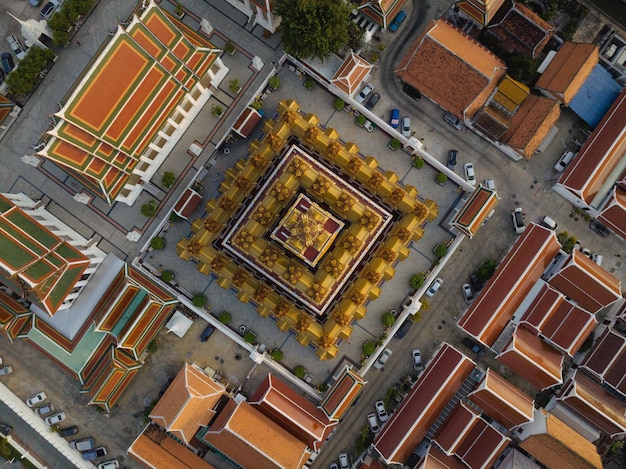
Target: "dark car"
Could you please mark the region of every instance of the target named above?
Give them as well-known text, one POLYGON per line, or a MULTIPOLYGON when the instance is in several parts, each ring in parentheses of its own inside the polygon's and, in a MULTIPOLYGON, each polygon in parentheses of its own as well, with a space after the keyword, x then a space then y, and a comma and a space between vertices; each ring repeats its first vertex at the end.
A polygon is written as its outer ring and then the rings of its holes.
POLYGON ((475 274, 471 274, 469 277, 470 283, 475 292, 477 292, 481 290, 484 286, 485 285, 485 281, 481 279, 475 274))
POLYGON ((63 437, 67 437, 72 436, 78 433, 78 429, 77 426, 69 426, 71 427, 67 427, 59 429, 58 434, 63 437))
POLYGON ((367 102, 365 106, 368 110, 372 110, 377 103, 380 99, 380 94, 375 92, 371 96, 367 102))
POLYGON ((82 458, 85 460, 90 461, 105 456, 107 453, 106 447, 101 446, 84 452, 82 452, 82 458))
POLYGON ((473 352, 480 356, 484 354, 484 348, 479 344, 473 340, 467 337, 462 340, 463 344, 467 347, 473 352))
POLYGON ((204 330, 200 338, 201 342, 206 342, 215 330, 213 326, 209 324, 204 330))
POLYGON ((394 336, 395 337, 399 339, 400 339, 404 338, 413 325, 413 321, 411 319, 407 319, 400 327, 396 332, 394 336))
POLYGON ((406 84, 404 84, 402 88, 403 92, 410 97, 418 102, 421 98, 421 93, 417 89, 410 85, 406 84))
POLYGON ((454 171, 457 163, 457 150, 450 150, 448 154, 448 157, 447 166, 450 170, 454 171))
POLYGON ((604 237, 608 237, 610 233, 609 229, 604 225, 597 221, 595 220, 590 223, 590 228, 595 232, 601 236, 604 237))
POLYGON ((0 55, 0 60, 5 73, 9 73, 13 70, 14 66, 14 61, 10 53, 5 52, 0 55))

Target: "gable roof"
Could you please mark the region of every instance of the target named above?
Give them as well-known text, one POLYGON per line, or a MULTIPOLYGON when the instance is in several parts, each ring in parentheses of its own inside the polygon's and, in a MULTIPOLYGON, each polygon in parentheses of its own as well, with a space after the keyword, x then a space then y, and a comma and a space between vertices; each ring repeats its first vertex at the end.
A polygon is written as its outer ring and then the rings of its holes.
POLYGON ((594 344, 590 352, 585 356, 580 365, 583 369, 610 386, 626 398, 626 338, 622 335, 610 328, 606 328, 594 344))
POLYGON ((564 386, 559 395, 558 400, 579 415, 613 438, 621 436, 626 434, 626 404, 619 400, 586 375, 576 370, 573 376, 564 386))
POLYGON ((561 292, 566 296, 588 311, 594 313, 622 298, 620 280, 598 265, 578 250, 574 249, 563 267, 549 280, 549 284, 561 292))
POLYGON ((310 449, 318 451, 338 423, 337 421, 330 421, 321 409, 317 407, 303 396, 299 394, 275 376, 268 374, 249 400, 250 404, 257 406, 261 412, 275 421, 292 434, 307 444, 310 449))
POLYGON ((428 448, 427 453, 421 461, 417 469, 467 469, 467 466, 458 458, 454 456, 447 456, 437 445, 431 444, 428 448))
POLYGON ((566 41, 557 52, 536 83, 536 87, 549 92, 566 104, 570 102, 598 63, 599 51, 598 47, 594 44, 582 44, 566 41))
POLYGON ((340 67, 331 78, 330 83, 347 95, 351 96, 356 93, 362 82, 368 75, 373 67, 374 66, 353 51, 350 51, 350 53, 345 59, 340 67))
POLYGON ((202 196, 197 192, 191 188, 187 188, 183 194, 176 203, 173 209, 174 213, 182 218, 187 219, 193 212, 202 201, 202 196))
POLYGON ((346 367, 343 373, 340 377, 327 392, 320 404, 320 408, 330 420, 340 420, 360 394, 366 382, 363 378, 350 368, 346 367))
POLYGON ((564 358, 562 354, 550 346, 524 327, 519 325, 516 329, 508 343, 496 358, 500 362, 540 390, 562 383, 562 367, 564 358))
POLYGON ((396 71, 401 80, 418 89, 441 107, 464 120, 474 116, 506 73, 506 64, 481 45, 444 20, 432 20, 424 32, 410 48, 398 67, 396 71))
POLYGON ((186 444, 189 444, 200 427, 207 425, 215 413, 213 409, 221 396, 225 394, 225 388, 207 375, 195 365, 185 363, 163 395, 156 404, 149 416, 153 422, 177 437, 186 444))
POLYGON ((244 138, 248 137, 249 135, 261 119, 262 115, 255 109, 251 107, 246 107, 243 111, 239 116, 233 125, 232 130, 244 138))
POLYGON ((533 420, 533 400, 527 395, 508 381, 489 368, 482 380, 474 391, 468 396, 470 400, 480 407, 485 414, 510 430, 510 429, 533 420))
POLYGON ((597 320, 593 314, 577 306, 565 298, 563 294, 551 288, 549 284, 544 284, 532 303, 521 317, 520 322, 558 348, 572 357, 597 325, 597 320))
POLYGON ((373 447, 386 464, 395 463, 404 464, 415 448, 422 440, 430 428, 476 366, 474 362, 451 346, 444 342, 441 348, 435 355, 415 384, 396 411, 374 439, 373 447))
POLYGON ((399 12, 403 5, 405 4, 406 0, 361 0, 358 10, 362 14, 372 20, 384 29, 388 27, 389 24, 399 12))
POLYGON ((619 178, 620 174, 615 172, 620 166, 625 164, 626 142, 626 128, 624 124, 626 120, 626 87, 618 97, 581 148, 576 157, 568 166, 558 183, 591 206, 598 207, 603 200, 595 200, 597 195, 604 200, 603 186, 607 181, 611 184, 619 178))
POLYGON ((626 239, 626 190, 622 187, 616 185, 613 188, 608 199, 604 204, 601 212, 597 219, 611 229, 611 230, 624 239, 626 239))
POLYGON ((553 231, 531 223, 513 246, 497 268, 494 275, 460 320, 458 325, 476 339, 488 346, 492 345, 500 334, 535 283, 541 276, 556 254, 561 248, 553 231))
POLYGON ((530 436, 519 444, 522 449, 531 455, 544 465, 551 468, 589 469, 594 468, 598 469, 602 468, 601 460, 594 445, 583 437, 570 427, 549 413, 545 418, 545 430, 541 433, 535 434, 530 436))
POLYGON ((480 0, 460 0, 455 3, 459 9, 479 24, 486 27, 501 7, 505 0, 494 0, 490 1, 480 0))
POLYGON ((488 189, 480 185, 477 189, 473 191, 471 195, 460 210, 454 217, 451 222, 452 225, 465 234, 471 239, 478 231, 482 226, 487 217, 495 207, 500 199, 495 190, 488 189))

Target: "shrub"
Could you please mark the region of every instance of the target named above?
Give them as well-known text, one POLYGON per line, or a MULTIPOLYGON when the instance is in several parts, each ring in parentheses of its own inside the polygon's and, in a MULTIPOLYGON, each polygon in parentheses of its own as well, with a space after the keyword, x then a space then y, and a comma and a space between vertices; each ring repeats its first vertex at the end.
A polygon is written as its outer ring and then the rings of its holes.
POLYGON ((43 49, 37 46, 29 48, 24 58, 20 61, 19 66, 15 68, 5 79, 11 93, 22 96, 28 95, 34 88, 41 78, 42 72, 46 69, 48 62, 54 58, 55 54, 49 49, 43 49))
POLYGON ((220 313, 219 318, 218 318, 220 322, 226 325, 230 323, 232 319, 232 315, 228 312, 226 311, 222 311, 224 312, 220 313))
POLYGON ((197 294, 193 296, 192 300, 192 304, 197 307, 203 307, 205 306, 207 302, 207 298, 202 294, 197 294))
POLYGON ((395 151, 396 150, 401 146, 401 142, 396 138, 395 137, 391 139, 388 145, 389 148, 395 151))
POLYGON ((339 110, 337 111, 343 110, 345 106, 345 101, 340 98, 336 98, 334 101, 333 105, 334 109, 339 110))
POLYGON ((440 185, 444 185, 448 179, 447 175, 442 172, 440 172, 436 175, 435 180, 435 182, 440 185))
POLYGON ((176 180, 176 178, 175 173, 170 171, 165 171, 162 177, 162 185, 167 188, 171 188, 174 184, 176 180))
POLYGON ((140 210, 141 214, 147 217, 152 217, 156 213, 157 205, 156 201, 154 200, 150 200, 150 201, 142 205, 140 210))
POLYGON ((369 447, 373 440, 373 435, 370 431, 369 425, 365 425, 362 429, 357 438, 355 442, 355 450, 356 454, 361 454, 369 447))
POLYGON ((239 92, 240 88, 239 80, 238 79, 234 79, 229 81, 229 88, 232 92, 237 93, 239 92))
POLYGON ((171 212, 169 218, 169 222, 174 223, 180 222, 184 219, 176 214, 177 213, 171 212))
POLYGON ((497 266, 495 261, 489 259, 482 264, 478 269, 476 273, 480 280, 486 281, 492 277, 494 273, 497 266))
POLYGON ((166 282, 170 282, 174 277, 174 273, 170 270, 165 270, 167 271, 163 271, 161 275, 161 279, 166 282))
POLYGON ((166 245, 166 240, 163 238, 158 236, 153 238, 152 237, 150 244, 151 248, 155 250, 163 250, 166 245))
POLYGON ((281 82, 280 78, 278 76, 274 75, 275 76, 272 76, 268 82, 269 87, 275 90, 280 86, 281 82))
MULTIPOLYGON (((419 311, 410 316, 410 319, 414 322, 420 322, 422 318, 420 313, 419 311)), ((428 300, 425 299, 421 300, 422 303, 427 302, 427 301, 428 300)))
POLYGON ((561 245, 564 252, 570 254, 576 243, 577 238, 573 236, 570 236, 568 232, 565 231, 557 234, 557 239, 561 245))
POLYGON ((262 102, 260 99, 256 99, 253 103, 250 104, 250 107, 258 111, 260 111, 262 108, 263 103, 262 102))
POLYGON ((419 169, 423 168, 425 166, 425 162, 423 158, 419 157, 417 157, 413 159, 413 166, 419 169))
POLYGON ((391 312, 387 312, 382 315, 381 319, 382 323, 385 327, 390 327, 395 323, 396 319, 391 312))
POLYGON ((433 252, 438 258, 442 258, 443 257, 447 254, 448 250, 448 249, 447 245, 443 244, 438 244, 435 248, 433 252))
POLYGON ((379 59, 379 57, 377 53, 372 53, 370 56, 370 62, 374 63, 378 61, 379 59))
POLYGON ((153 340, 148 344, 148 345, 146 349, 149 353, 153 353, 157 351, 158 349, 158 344, 156 340, 157 339, 153 340))
POLYGON ((314 81, 311 77, 307 77, 304 83, 304 85, 307 89, 312 90, 315 86, 315 79, 314 81))
POLYGON ((368 357, 372 355, 375 352, 376 346, 373 342, 369 341, 367 341, 363 344, 362 349, 362 351, 365 356, 368 357))
POLYGON ((220 116, 223 114, 223 110, 222 106, 218 105, 213 105, 211 109, 211 113, 215 116, 219 117, 220 116))
POLYGON ((229 40, 225 43, 224 47, 224 51, 227 53, 232 55, 235 51, 235 47, 233 43, 229 40))
POLYGON ((412 288, 417 289, 421 288, 424 284, 425 280, 425 275, 422 273, 417 273, 419 274, 414 274, 411 278, 409 283, 412 288))
POLYGON ((294 368, 294 375, 299 378, 302 379, 306 375, 307 371, 303 366, 299 365, 294 368))
POLYGON ((365 116, 361 114, 359 115, 358 115, 355 121, 358 125, 363 126, 366 120, 365 116))
POLYGON ((271 358, 275 361, 280 361, 282 360, 284 356, 283 352, 279 349, 273 349, 270 355, 271 355, 271 358))
POLYGON ((244 337, 244 341, 247 343, 254 344, 256 340, 256 335, 254 332, 250 331, 249 331, 245 333, 244 337))
MULTIPOLYGON (((421 310, 426 311, 427 311, 430 309, 430 305, 428 300, 424 298, 419 301, 422 303, 421 310)), ((421 320, 421 315, 419 319, 421 320)))

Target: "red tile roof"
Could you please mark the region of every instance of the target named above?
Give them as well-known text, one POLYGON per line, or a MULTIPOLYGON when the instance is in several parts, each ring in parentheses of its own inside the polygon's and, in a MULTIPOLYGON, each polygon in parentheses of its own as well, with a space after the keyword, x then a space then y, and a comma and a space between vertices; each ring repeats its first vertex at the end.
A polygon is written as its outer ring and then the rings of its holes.
POLYGON ((578 250, 574 250, 568 260, 559 271, 549 280, 549 284, 588 311, 594 313, 622 298, 620 282, 617 278, 598 265, 578 250))
POLYGON ((619 186, 615 186, 612 191, 607 201, 603 204, 602 213, 596 218, 601 222, 611 229, 611 230, 624 239, 626 239, 626 190, 619 186))
POLYGON ((533 420, 533 400, 527 395, 492 370, 488 369, 483 379, 476 389, 468 396, 470 400, 479 406, 485 414, 507 428, 510 429, 533 420))
POLYGON ((245 138, 248 137, 254 128, 262 118, 261 114, 255 109, 247 106, 237 119, 233 125, 233 129, 236 133, 245 138))
POLYGON ((472 118, 486 101, 499 82, 506 74, 506 64, 481 45, 444 20, 432 20, 425 31, 411 47, 396 71, 401 80, 415 87, 443 108, 458 117, 465 119, 472 118))
POLYGON ((417 469, 467 469, 467 467, 461 460, 454 456, 448 456, 435 445, 431 445, 428 449, 427 453, 420 463, 417 469))
POLYGON ((359 395, 366 382, 362 377, 352 370, 346 367, 342 375, 335 383, 330 390, 327 391, 326 395, 320 404, 321 410, 332 420, 340 420, 359 395))
POLYGON ((261 412, 276 422, 280 423, 282 427, 308 445, 311 450, 318 451, 334 429, 338 422, 329 420, 321 409, 281 381, 275 376, 268 374, 266 378, 249 400, 250 404, 257 406, 261 412))
POLYGON ((193 212, 202 201, 202 196, 192 189, 188 188, 176 203, 173 209, 174 213, 183 218, 187 219, 193 212))
POLYGON ((456 2, 456 6, 465 13, 472 18, 482 26, 487 26, 501 7, 505 0, 494 0, 490 1, 480 0, 460 0, 456 2))
POLYGON ((401 464, 405 463, 417 445, 422 441, 429 429, 475 367, 475 363, 467 357, 445 342, 442 347, 435 355, 426 369, 392 416, 375 438, 373 444, 373 448, 388 465, 393 462, 401 464))
POLYGON ((482 226, 485 220, 500 200, 495 190, 486 189, 481 184, 471 195, 467 201, 451 222, 452 225, 471 238, 475 235, 482 226))
POLYGON ((577 370, 572 378, 564 385, 557 399, 575 413, 579 415, 613 438, 626 434, 626 405, 607 391, 599 384, 577 370))
POLYGON ((602 381, 606 383, 626 397, 626 338, 622 335, 610 328, 607 328, 596 341, 592 349, 585 357, 579 365, 602 381))
POLYGON ((566 104, 571 101, 597 64, 599 55, 598 48, 595 44, 580 44, 567 41, 561 47, 545 70, 537 81, 535 86, 540 89, 546 90, 566 104))
POLYGON ((565 299, 564 295, 551 288, 548 284, 544 284, 532 303, 522 316, 519 321, 568 355, 573 356, 596 326, 597 321, 594 315, 565 299))
POLYGON ((567 168, 559 180, 559 184, 563 186, 590 205, 602 186, 623 158, 626 148, 626 129, 624 125, 626 121, 626 89, 624 89, 581 148, 576 157, 567 168))
POLYGON ((560 249, 556 236, 553 232, 538 225, 530 224, 498 267, 485 288, 459 321, 459 326, 482 343, 491 346, 505 327, 517 309, 560 249))
POLYGON ((351 51, 335 74, 331 78, 330 82, 348 96, 352 96, 360 86, 363 81, 368 75, 373 67, 374 66, 365 60, 365 59, 351 51))

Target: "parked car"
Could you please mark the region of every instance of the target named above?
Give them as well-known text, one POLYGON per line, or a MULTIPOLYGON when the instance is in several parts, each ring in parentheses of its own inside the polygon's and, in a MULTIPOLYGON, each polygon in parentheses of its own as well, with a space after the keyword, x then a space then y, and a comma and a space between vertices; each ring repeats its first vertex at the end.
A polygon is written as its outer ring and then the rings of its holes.
POLYGON ((329 468, 330 469, 339 469, 339 467, 337 463, 333 461, 333 462, 330 463, 329 468))
POLYGON ((443 282, 444 281, 440 278, 436 278, 425 293, 427 297, 433 297, 435 294, 440 288, 443 282))
POLYGON ((490 178, 486 178, 483 183, 484 187, 490 190, 494 190, 495 188, 495 183, 494 179, 490 178))
POLYGON ((33 406, 42 402, 45 401, 46 397, 47 397, 45 393, 43 391, 38 393, 26 400, 26 404, 30 407, 34 407, 33 406))
POLYGON ((97 458, 105 456, 107 453, 106 447, 101 446, 84 452, 82 452, 82 458, 85 460, 89 461, 97 459, 97 458))
POLYGON ((40 13, 40 16, 42 20, 46 21, 53 15, 56 10, 59 4, 55 1, 50 1, 43 7, 40 13))
POLYGON ((473 185, 476 183, 476 179, 475 174, 473 163, 466 163, 464 166, 465 179, 471 184, 473 185))
POLYGON ((591 252, 589 248, 585 247, 584 247, 579 250, 584 254, 584 255, 590 259, 592 258, 591 252))
POLYGON ((13 428, 9 425, 3 422, 0 422, 0 435, 4 436, 4 437, 8 436, 12 432, 13 428))
POLYGON ((419 101, 421 98, 421 93, 417 89, 412 86, 404 83, 402 88, 403 92, 416 101, 419 101))
POLYGON ((78 427, 74 425, 74 426, 67 427, 59 429, 58 434, 63 437, 65 438, 71 436, 72 436, 78 433, 78 427))
POLYGON ((381 400, 375 402, 375 408, 379 419, 381 423, 382 423, 386 422, 389 418, 389 416, 385 408, 384 402, 381 400))
POLYGON ((377 103, 380 99, 380 94, 376 92, 374 92, 370 97, 365 105, 366 109, 371 110, 372 110, 377 103))
POLYGON ((448 113, 445 113, 443 119, 448 123, 454 127, 458 130, 462 130, 464 125, 463 122, 452 114, 448 113))
POLYGON ((549 229, 554 231, 558 228, 558 224, 553 219, 548 216, 544 216, 540 221, 540 225, 541 225, 549 229))
POLYGON ((30 0, 30 4, 34 7, 39 7, 41 4, 43 0, 30 0))
POLYGON ((379 356, 378 358, 372 366, 376 369, 382 369, 392 354, 392 352, 390 349, 386 348, 379 356))
POLYGON ((95 448, 95 443, 93 438, 91 437, 71 441, 70 446, 74 449, 78 450, 80 452, 86 451, 95 448))
POLYGON ((54 425, 63 421, 67 418, 64 412, 59 412, 57 413, 49 416, 44 419, 44 422, 48 425, 54 425))
POLYGON ((452 150, 448 151, 448 156, 447 167, 452 171, 454 171, 456 167, 457 161, 457 154, 458 154, 457 150, 452 150))
POLYGON ((375 413, 371 413, 367 415, 367 420, 369 425, 372 432, 372 433, 376 434, 380 431, 380 427, 375 413))
POLYGON ((469 278, 472 288, 477 292, 481 290, 484 286, 486 282, 479 277, 478 275, 474 274, 470 274, 469 278))
POLYGON ((412 355, 413 363, 413 367, 415 371, 420 371, 423 369, 423 365, 421 355, 421 351, 418 349, 413 349, 411 353, 412 355))
POLYGON ((597 253, 593 253, 591 257, 591 258, 595 264, 596 263, 598 266, 602 266, 603 261, 603 257, 602 255, 597 253))
POLYGON ((42 405, 34 409, 37 414, 40 415, 44 415, 53 412, 55 408, 54 407, 52 403, 49 403, 42 405))
POLYGON ((213 333, 215 329, 211 324, 208 324, 202 333, 200 338, 201 342, 206 342, 213 333))
POLYGON ((484 354, 484 348, 479 344, 473 340, 467 337, 463 339, 462 343, 467 347, 473 352, 480 356, 484 354))
POLYGON ((399 127, 400 119, 400 113, 399 109, 393 109, 391 110, 390 119, 390 126, 393 128, 397 128, 399 127))
POLYGON ((411 121, 410 117, 406 116, 402 119, 402 125, 401 132, 403 136, 407 138, 411 136, 411 121))
POLYGON ((348 469, 350 466, 350 462, 347 453, 340 453, 338 457, 339 463, 341 469, 348 469))
POLYGON ((97 469, 116 469, 120 467, 120 464, 118 460, 114 459, 98 464, 97 469))
POLYGON ((406 319, 404 322, 396 332, 394 336, 398 339, 400 339, 404 338, 413 325, 413 321, 410 319, 406 319))
POLYGON ((8 365, 7 366, 1 367, 0 370, 0 376, 3 375, 7 375, 12 373, 13 371, 12 366, 8 365))
POLYGON ((389 31, 393 32, 397 31, 400 26, 405 19, 406 19, 407 15, 406 11, 402 10, 396 16, 393 20, 389 26, 389 31))
POLYGON ((526 226, 525 225, 523 213, 522 208, 517 207, 511 212, 512 216, 512 220, 516 235, 517 234, 522 234, 525 230, 526 226))
POLYGON ((608 237, 610 233, 609 229, 604 225, 596 220, 595 220, 590 223, 590 228, 595 232, 601 236, 604 237, 608 237))
POLYGON ((465 302, 469 304, 474 298, 474 295, 471 287, 469 283, 464 283, 462 286, 463 295, 465 300, 465 302))
POLYGON ((574 152, 570 151, 566 151, 559 159, 555 165, 554 167, 555 171, 559 172, 563 172, 574 157, 575 156, 574 152))
POLYGON ((357 96, 355 99, 356 99, 357 103, 363 103, 367 97, 373 90, 374 89, 373 85, 372 85, 368 83, 365 86, 357 96))
POLYGON ((16 56, 18 60, 24 59, 26 52, 20 41, 13 35, 11 35, 6 38, 6 40, 10 47, 12 51, 16 56))
POLYGON ((6 74, 9 74, 13 69, 15 67, 13 58, 11 54, 7 52, 5 52, 0 55, 0 60, 2 64, 3 69, 6 74))

